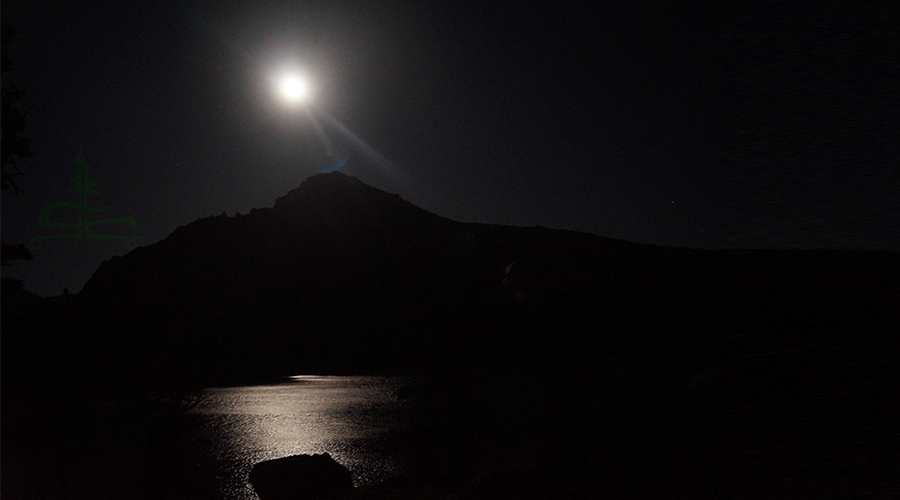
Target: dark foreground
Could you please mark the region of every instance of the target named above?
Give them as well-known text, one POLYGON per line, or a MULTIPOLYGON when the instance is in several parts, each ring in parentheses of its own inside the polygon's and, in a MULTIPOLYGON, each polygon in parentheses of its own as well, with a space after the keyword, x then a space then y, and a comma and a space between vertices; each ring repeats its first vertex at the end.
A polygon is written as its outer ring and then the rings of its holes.
MULTIPOLYGON (((724 300, 716 334, 659 349, 645 329, 601 355, 573 346, 555 351, 569 356, 546 356, 547 350, 503 348, 504 344, 483 346, 482 356, 438 364, 419 391, 431 410, 419 428, 391 436, 384 446, 407 457, 412 467, 407 476, 377 488, 384 498, 444 498, 490 477, 503 487, 481 498, 523 497, 525 491, 537 498, 817 498, 833 494, 847 498, 894 498, 900 492, 894 427, 897 405, 898 268, 895 255, 788 252, 774 257, 752 252, 740 265, 722 268, 733 275, 722 288, 724 300), (390 496, 391 488, 412 493, 390 496)), ((28 333, 22 317, 47 303, 19 305, 20 316, 7 313, 18 296, 6 295, 3 302, 2 497, 13 499, 119 498, 222 498, 189 460, 183 437, 191 433, 183 414, 197 390, 186 377, 167 394, 135 391, 133 398, 116 391, 123 381, 114 379, 108 388, 60 373, 41 359, 62 354, 23 342, 8 342, 11 326, 28 333)))
MULTIPOLYGON (((646 366, 646 370, 623 370, 609 387, 599 388, 579 406, 535 380, 494 378, 472 386, 468 380, 423 380, 406 388, 400 398, 414 401, 422 410, 415 425, 399 428, 377 443, 384 453, 401 457, 408 470, 402 475, 383 482, 361 486, 352 493, 358 498, 540 498, 712 498, 716 473, 710 469, 713 437, 706 395, 712 373, 699 373, 683 387, 670 380, 668 392, 652 387, 668 374, 646 366)), ((4 498, 228 498, 216 489, 214 478, 196 464, 193 421, 179 409, 158 401, 154 405, 123 401, 102 404, 71 401, 50 406, 7 405, 4 412, 4 498)))
MULTIPOLYGON (((896 414, 898 296, 896 256, 892 254, 840 254, 789 252, 774 259, 753 253, 739 266, 732 266, 734 290, 725 285, 719 333, 705 349, 702 342, 685 343, 692 349, 658 348, 639 334, 589 363, 579 345, 565 351, 570 358, 544 356, 540 349, 495 351, 488 362, 443 363, 420 389, 431 410, 419 428, 392 436, 384 445, 407 457, 412 467, 407 476, 377 490, 421 491, 419 498, 443 498, 487 477, 540 498, 778 498, 817 498, 834 493, 846 498, 894 498, 898 465, 893 426, 896 414)), ((53 365, 19 363, 20 359, 41 361, 40 353, 7 341, 11 326, 22 319, 6 312, 14 300, 4 296, 2 434, 2 497, 11 499, 122 498, 222 498, 189 460, 183 437, 191 433, 183 414, 196 390, 187 382, 173 385, 170 395, 130 397, 70 378, 63 385, 47 383, 53 365), (35 375, 32 379, 9 377, 10 373, 35 375)), ((503 498, 503 492, 482 497, 503 498)))

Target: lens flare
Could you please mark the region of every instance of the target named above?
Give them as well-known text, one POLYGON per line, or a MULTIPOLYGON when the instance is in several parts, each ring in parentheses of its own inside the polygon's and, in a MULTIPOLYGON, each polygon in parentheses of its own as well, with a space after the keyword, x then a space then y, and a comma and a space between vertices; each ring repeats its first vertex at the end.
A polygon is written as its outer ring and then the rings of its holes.
POLYGON ((390 160, 385 157, 366 142, 350 130, 330 114, 318 107, 316 108, 329 124, 339 131, 357 150, 361 152, 377 165, 382 168, 392 173, 397 169, 396 165, 390 160))

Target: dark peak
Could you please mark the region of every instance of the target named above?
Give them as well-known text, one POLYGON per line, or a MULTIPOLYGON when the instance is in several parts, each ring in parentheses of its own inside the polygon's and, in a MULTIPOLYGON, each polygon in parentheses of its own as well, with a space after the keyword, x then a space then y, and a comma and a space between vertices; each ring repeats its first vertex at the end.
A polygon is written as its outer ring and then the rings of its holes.
POLYGON ((339 172, 317 174, 304 180, 299 187, 276 200, 274 207, 275 212, 285 213, 330 210, 340 207, 348 207, 364 205, 377 200, 385 200, 390 198, 400 200, 399 196, 385 192, 367 185, 356 178, 339 172))

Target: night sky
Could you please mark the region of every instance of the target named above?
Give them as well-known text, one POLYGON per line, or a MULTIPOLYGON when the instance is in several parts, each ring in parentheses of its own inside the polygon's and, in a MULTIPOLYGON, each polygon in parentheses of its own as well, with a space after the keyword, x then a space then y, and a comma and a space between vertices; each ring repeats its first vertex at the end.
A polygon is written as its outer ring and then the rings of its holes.
MULTIPOLYGON (((90 218, 133 217, 136 227, 120 224, 104 232, 140 237, 140 245, 151 244, 198 218, 265 207, 328 165, 327 149, 350 158, 341 171, 435 213, 460 221, 570 229, 639 242, 698 248, 757 247, 898 248, 896 152, 898 104, 890 75, 900 57, 885 46, 890 36, 887 20, 866 22, 827 10, 722 12, 718 2, 508 2, 260 1, 104 2, 13 0, 3 3, 2 19, 18 33, 9 48, 14 70, 7 78, 29 93, 22 106, 33 106, 24 136, 32 138, 34 157, 22 161, 21 196, 3 192, 2 231, 6 243, 64 231, 43 226, 37 214, 50 202, 78 200, 70 188, 81 148, 99 193, 87 201, 108 207, 90 218), (311 109, 332 145, 327 148, 304 107, 288 106, 274 94, 273 76, 288 68, 305 73, 312 87, 311 109)), ((78 291, 103 260, 128 252, 125 240, 47 239, 33 252, 35 259, 5 268, 3 275, 22 278, 27 288, 45 296, 78 291)), ((74 222, 75 213, 63 208, 53 212, 58 222, 74 222)))

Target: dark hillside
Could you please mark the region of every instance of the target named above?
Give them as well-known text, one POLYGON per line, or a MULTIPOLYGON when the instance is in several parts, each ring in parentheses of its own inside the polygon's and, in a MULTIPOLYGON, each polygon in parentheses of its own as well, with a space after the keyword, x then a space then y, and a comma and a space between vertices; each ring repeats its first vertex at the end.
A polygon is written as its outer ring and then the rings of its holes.
POLYGON ((492 363, 495 356, 514 363, 537 355, 545 363, 579 366, 639 348, 667 355, 695 350, 712 329, 716 252, 647 246, 566 231, 457 223, 430 213, 340 173, 317 175, 275 202, 274 209, 253 210, 247 215, 209 217, 177 229, 167 239, 102 264, 78 296, 78 322, 90 343, 124 355, 130 370, 191 370, 190 376, 223 377, 302 372, 417 372, 465 362, 492 363), (131 361, 140 356, 153 366, 131 361))

